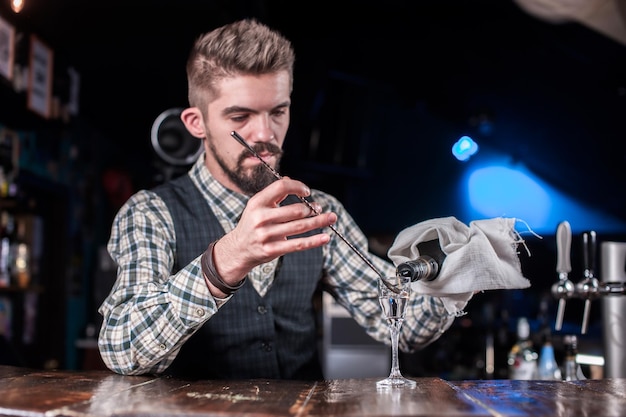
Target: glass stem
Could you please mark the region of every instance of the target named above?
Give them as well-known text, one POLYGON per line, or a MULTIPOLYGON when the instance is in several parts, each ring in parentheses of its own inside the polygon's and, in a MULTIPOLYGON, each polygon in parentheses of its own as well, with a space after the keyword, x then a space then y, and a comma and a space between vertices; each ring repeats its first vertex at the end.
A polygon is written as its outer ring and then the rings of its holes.
POLYGON ((402 377, 399 367, 398 350, 399 336, 402 320, 392 319, 389 327, 390 329, 391 337, 392 359, 390 377, 402 377))

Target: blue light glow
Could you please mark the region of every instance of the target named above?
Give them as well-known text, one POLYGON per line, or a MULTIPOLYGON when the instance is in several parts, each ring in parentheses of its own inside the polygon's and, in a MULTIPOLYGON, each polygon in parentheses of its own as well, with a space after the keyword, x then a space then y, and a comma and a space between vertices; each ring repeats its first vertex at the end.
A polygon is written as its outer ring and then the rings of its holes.
POLYGON ((568 220, 575 231, 592 230, 609 233, 626 231, 626 224, 620 220, 588 207, 558 191, 534 175, 522 165, 503 162, 501 157, 499 161, 470 170, 465 181, 465 188, 467 195, 466 215, 468 220, 497 217, 512 217, 525 221, 536 233, 554 233, 558 224, 564 220, 568 220))
POLYGON ((462 136, 458 141, 453 144, 452 149, 452 154, 460 161, 465 161, 467 160, 478 151, 478 144, 468 136, 462 136))
POLYGON ((470 176, 468 182, 469 202, 473 209, 485 216, 492 217, 505 216, 509 213, 524 213, 524 220, 530 224, 544 224, 550 212, 550 198, 545 190, 534 180, 528 175, 518 170, 502 166, 491 166, 475 170, 470 176))

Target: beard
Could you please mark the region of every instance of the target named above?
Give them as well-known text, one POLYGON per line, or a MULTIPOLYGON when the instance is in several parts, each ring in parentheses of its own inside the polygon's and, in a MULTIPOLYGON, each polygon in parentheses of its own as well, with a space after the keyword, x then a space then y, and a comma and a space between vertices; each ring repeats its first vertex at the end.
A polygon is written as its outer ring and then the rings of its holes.
MULTIPOLYGON (((272 172, 262 164, 257 165, 250 169, 247 169, 242 165, 246 158, 250 156, 250 152, 244 149, 238 158, 235 168, 231 169, 217 151, 212 140, 209 139, 209 147, 219 165, 226 174, 230 180, 240 188, 244 194, 251 196, 262 190, 277 179, 272 172)), ((277 172, 279 168, 279 163, 283 153, 282 149, 273 144, 267 143, 257 143, 252 147, 257 154, 266 153, 270 153, 276 157, 276 163, 274 168, 277 172)))

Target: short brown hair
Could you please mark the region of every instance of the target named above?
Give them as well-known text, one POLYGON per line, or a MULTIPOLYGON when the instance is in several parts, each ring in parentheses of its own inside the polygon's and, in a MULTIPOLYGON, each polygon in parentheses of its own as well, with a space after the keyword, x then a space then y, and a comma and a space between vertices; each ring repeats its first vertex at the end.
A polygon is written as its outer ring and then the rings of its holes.
POLYGON ((216 82, 226 77, 238 75, 259 75, 278 72, 284 70, 289 71, 291 86, 293 86, 293 70, 295 55, 291 42, 279 33, 254 19, 244 19, 215 29, 198 37, 191 50, 186 67, 188 83, 188 98, 190 106, 199 108, 203 113, 207 104, 220 93, 215 88, 216 82))

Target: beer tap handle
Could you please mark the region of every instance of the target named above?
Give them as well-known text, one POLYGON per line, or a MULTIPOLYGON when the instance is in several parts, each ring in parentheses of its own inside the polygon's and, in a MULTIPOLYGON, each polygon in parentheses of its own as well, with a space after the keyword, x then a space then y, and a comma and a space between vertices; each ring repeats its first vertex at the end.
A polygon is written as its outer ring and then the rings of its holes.
POLYGON ((556 270, 558 274, 559 281, 552 286, 552 294, 559 300, 558 305, 557 315, 555 323, 555 331, 561 330, 563 321, 566 299, 572 297, 575 289, 574 284, 568 279, 568 275, 571 270, 571 261, 570 263, 572 234, 570 225, 567 221, 563 221, 558 225, 556 234, 557 256, 557 261, 556 270))
POLYGON ((600 291, 599 281, 595 276, 595 263, 597 247, 596 231, 589 231, 582 234, 583 242, 583 255, 584 277, 582 281, 578 283, 576 289, 585 299, 584 306, 583 319, 581 329, 581 334, 586 334, 588 326, 592 299, 598 296, 600 291))
POLYGON ((585 278, 593 278, 595 275, 595 263, 597 244, 596 234, 595 231, 588 231, 582 233, 583 247, 583 258, 584 274, 585 278))

